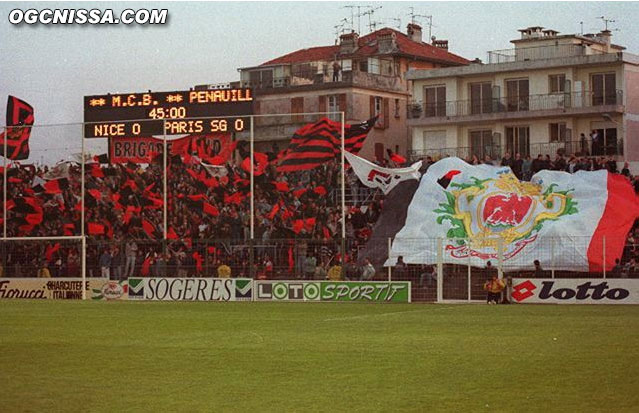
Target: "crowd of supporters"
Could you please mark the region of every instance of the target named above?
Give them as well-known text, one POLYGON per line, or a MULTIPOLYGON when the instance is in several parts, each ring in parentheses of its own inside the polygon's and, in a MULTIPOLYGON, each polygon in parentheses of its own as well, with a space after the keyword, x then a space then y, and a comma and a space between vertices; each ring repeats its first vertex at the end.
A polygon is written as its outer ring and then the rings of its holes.
MULTIPOLYGON (((87 275, 120 278, 136 275, 153 276, 231 276, 327 278, 335 275, 335 266, 340 264, 342 224, 340 210, 340 162, 330 161, 310 170, 282 173, 277 171, 276 153, 266 153, 254 166, 254 227, 251 241, 250 165, 241 156, 213 169, 194 156, 168 156, 166 241, 164 235, 164 178, 162 157, 147 165, 101 163, 94 161, 85 164, 85 231, 88 236, 86 255, 87 275)), ((36 237, 80 235, 81 210, 81 164, 70 162, 54 168, 15 164, 7 168, 7 233, 8 237, 36 237)), ((38 242, 5 241, 2 250, 2 276, 12 276, 78 276, 81 268, 79 241, 54 240, 38 242)), ((345 267, 342 275, 354 280, 370 274, 370 268, 355 266, 358 252, 370 237, 383 205, 381 193, 362 186, 356 176, 349 172, 346 178, 347 215, 346 220, 345 267)), ((568 171, 607 169, 611 172, 625 174, 639 191, 639 179, 630 175, 627 164, 619 172, 612 158, 588 158, 540 155, 536 159, 507 154, 500 160, 471 158, 467 160, 470 164, 486 163, 511 167, 517 176, 525 180, 537 171, 548 169, 568 171)), ((628 240, 627 251, 615 271, 629 273, 639 266, 639 230, 633 228, 628 240)), ((428 266, 420 274, 420 285, 430 282, 428 266)), ((424 160, 429 164, 436 161, 429 157, 424 160)))
MULTIPOLYGON (((267 153, 263 164, 254 165, 254 230, 251 244, 250 165, 240 159, 236 162, 228 161, 222 166, 213 168, 192 156, 171 156, 168 161, 166 242, 164 240, 164 179, 162 157, 147 165, 125 164, 110 165, 93 162, 85 164, 85 231, 88 236, 87 267, 90 276, 101 276, 108 267, 111 277, 124 277, 134 275, 217 275, 217 266, 228 265, 234 277, 263 274, 267 278, 276 267, 302 274, 306 255, 312 255, 327 270, 340 259, 342 227, 340 209, 340 162, 331 161, 309 170, 283 173, 276 170, 275 154, 267 153), (124 267, 131 255, 135 257, 133 265, 124 267), (127 241, 135 241, 135 247, 128 246, 127 241)), ((66 163, 55 168, 14 165, 8 169, 7 202, 7 237, 33 237, 79 235, 81 218, 81 164, 66 163)), ((4 243, 3 267, 7 276, 24 276, 44 268, 53 276, 74 276, 79 274, 78 241, 23 242, 4 243)), ((345 227, 349 259, 354 259, 360 246, 366 242, 379 215, 382 198, 373 191, 364 190, 349 172, 347 194, 349 208, 345 227)))

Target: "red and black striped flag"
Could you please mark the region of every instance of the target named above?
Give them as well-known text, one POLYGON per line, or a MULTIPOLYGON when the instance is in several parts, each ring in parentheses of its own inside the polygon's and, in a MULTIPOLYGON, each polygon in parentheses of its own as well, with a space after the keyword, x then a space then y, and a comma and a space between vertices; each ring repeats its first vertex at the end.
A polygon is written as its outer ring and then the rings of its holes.
MULTIPOLYGON (((323 163, 332 160, 341 153, 341 130, 342 124, 323 117, 322 119, 315 123, 306 125, 296 131, 280 164, 277 168, 278 172, 298 171, 312 169, 323 163)), ((377 117, 355 125, 344 124, 344 143, 346 151, 357 154, 363 145, 368 133, 375 124, 377 117)))
POLYGON ((16 160, 24 160, 28 158, 29 154, 29 148, 28 143, 31 131, 31 127, 34 122, 34 111, 32 106, 25 102, 13 96, 9 96, 7 105, 6 120, 7 129, 6 133, 0 133, 0 151, 7 159, 16 160), (5 135, 6 137, 6 147, 7 153, 4 155, 5 135))

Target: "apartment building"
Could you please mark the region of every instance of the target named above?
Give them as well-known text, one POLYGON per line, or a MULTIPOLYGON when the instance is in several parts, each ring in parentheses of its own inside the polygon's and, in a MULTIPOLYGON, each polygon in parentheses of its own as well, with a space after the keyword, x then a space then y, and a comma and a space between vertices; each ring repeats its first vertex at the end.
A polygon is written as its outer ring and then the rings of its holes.
MULTIPOLYGON (((255 128, 256 148, 268 149, 274 144, 284 149, 296 129, 308 122, 316 121, 318 117, 299 115, 304 113, 345 111, 346 123, 360 122, 375 116, 379 117, 360 154, 371 159, 383 159, 387 148, 404 154, 411 146, 406 122, 407 106, 411 91, 405 76, 406 71, 418 69, 425 72, 431 69, 467 65, 469 61, 448 51, 448 42, 441 41, 423 42, 421 26, 409 23, 406 34, 391 28, 380 29, 361 37, 355 32, 342 34, 336 44, 298 50, 252 67, 240 68, 240 86, 252 88, 254 99, 254 113, 258 115, 281 114, 291 114, 287 116, 257 118, 255 128), (336 61, 340 70, 334 70, 336 61)), ((334 115, 335 120, 339 120, 339 115, 334 115)))
POLYGON ((611 43, 611 31, 582 35, 562 35, 557 31, 540 27, 520 29, 520 38, 511 41, 515 48, 488 52, 488 62, 484 64, 474 62, 466 66, 428 70, 409 70, 406 78, 412 82, 412 97, 408 109, 408 122, 412 137, 410 155, 415 158, 427 155, 453 155, 465 158, 473 156, 499 158, 507 151, 532 156, 561 153, 567 154, 615 156, 618 160, 639 161, 639 56, 625 52, 624 47, 611 43))

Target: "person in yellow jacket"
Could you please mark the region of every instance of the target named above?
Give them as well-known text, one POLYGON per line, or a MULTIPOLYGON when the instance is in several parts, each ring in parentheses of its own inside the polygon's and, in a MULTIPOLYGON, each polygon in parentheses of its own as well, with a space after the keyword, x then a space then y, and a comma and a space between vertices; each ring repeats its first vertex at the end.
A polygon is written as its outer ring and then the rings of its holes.
POLYGON ((487 281, 484 285, 484 289, 487 293, 487 305, 492 303, 497 304, 500 302, 501 296, 502 291, 504 290, 506 286, 503 280, 499 279, 497 275, 493 275, 491 280, 487 281))
POLYGON ((231 276, 231 269, 228 265, 222 264, 217 268, 217 274, 219 278, 230 278, 231 276))
POLYGON ((37 275, 38 278, 51 278, 51 276, 50 272, 48 268, 48 264, 45 260, 42 264, 41 268, 38 270, 37 275))

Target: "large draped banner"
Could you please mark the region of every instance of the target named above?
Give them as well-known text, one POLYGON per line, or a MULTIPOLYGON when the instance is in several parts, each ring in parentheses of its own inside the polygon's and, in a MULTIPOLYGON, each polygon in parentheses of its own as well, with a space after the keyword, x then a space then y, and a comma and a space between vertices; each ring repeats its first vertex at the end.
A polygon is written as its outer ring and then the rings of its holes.
POLYGON ((591 172, 580 171, 574 174, 555 171, 541 171, 533 176, 531 182, 520 182, 509 168, 486 165, 473 166, 457 158, 446 158, 432 165, 424 175, 409 205, 405 224, 395 236, 387 265, 393 265, 399 256, 403 256, 405 262, 416 264, 433 264, 437 262, 437 249, 433 239, 443 238, 443 262, 484 266, 487 260, 499 260, 500 254, 508 271, 533 268, 533 260, 538 259, 543 267, 559 270, 593 272, 611 269, 622 254, 627 234, 639 213, 639 201, 626 177, 602 170, 591 172))

